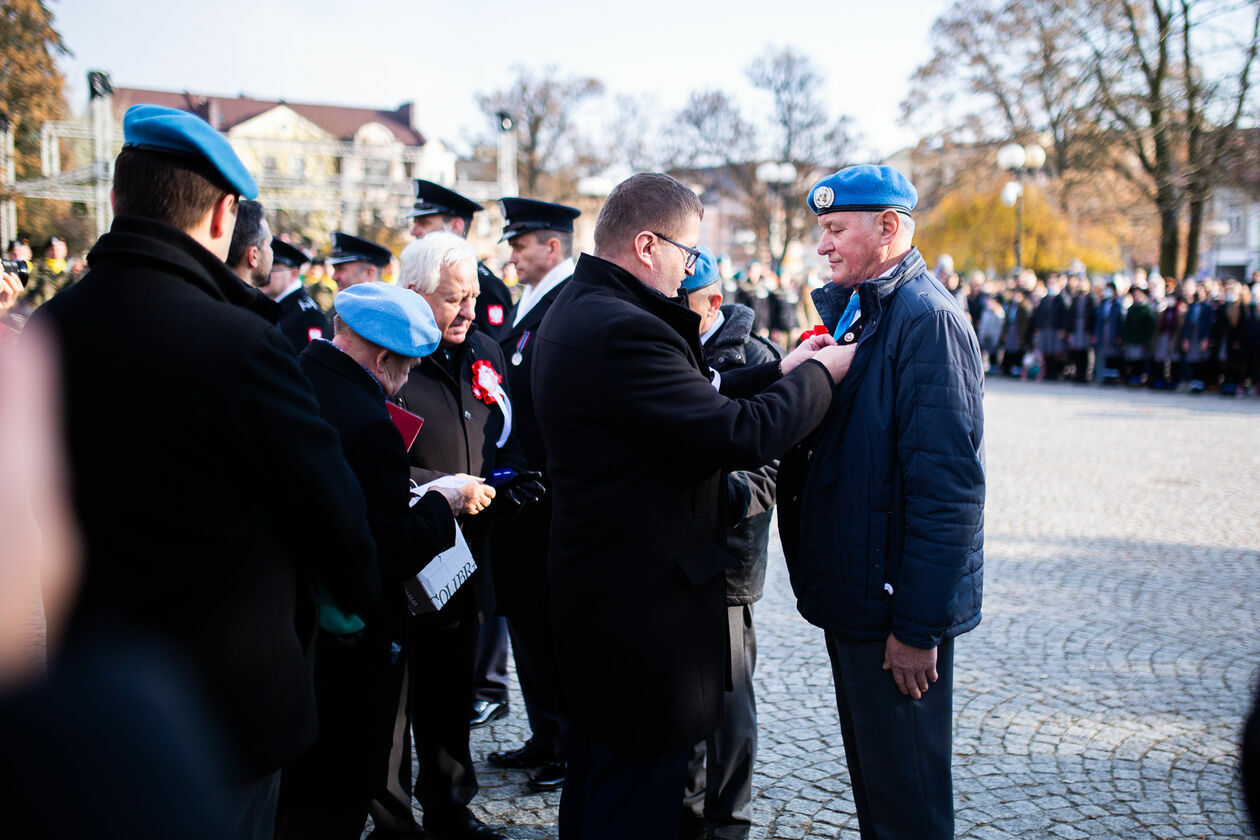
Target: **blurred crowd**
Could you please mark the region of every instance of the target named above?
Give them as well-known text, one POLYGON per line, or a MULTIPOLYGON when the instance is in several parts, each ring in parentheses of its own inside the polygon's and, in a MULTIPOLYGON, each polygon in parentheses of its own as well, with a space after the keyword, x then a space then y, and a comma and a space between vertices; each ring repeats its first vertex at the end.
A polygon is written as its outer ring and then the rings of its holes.
POLYGON ((1212 391, 1225 396, 1255 395, 1260 373, 1260 271, 1253 274, 1250 285, 1233 278, 1173 279, 1139 271, 1130 276, 1090 277, 1083 272, 1037 274, 1026 269, 1011 278, 991 277, 977 270, 964 279, 954 272, 941 271, 942 281, 967 311, 988 361, 990 373, 1035 380, 1066 380, 1197 393, 1212 391))

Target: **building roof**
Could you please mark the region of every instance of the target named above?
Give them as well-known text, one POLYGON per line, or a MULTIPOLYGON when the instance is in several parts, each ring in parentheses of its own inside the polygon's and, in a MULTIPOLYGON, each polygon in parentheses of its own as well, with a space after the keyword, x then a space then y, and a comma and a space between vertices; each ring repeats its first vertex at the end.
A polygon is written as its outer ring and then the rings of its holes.
POLYGON ((362 125, 373 121, 387 127, 399 141, 409 146, 421 146, 427 141, 412 125, 414 105, 408 102, 393 111, 330 105, 294 103, 281 100, 261 100, 243 96, 233 98, 213 96, 188 92, 174 92, 127 88, 116 88, 114 98, 115 106, 120 114, 133 104, 152 104, 185 110, 198 115, 221 132, 283 104, 339 140, 351 140, 362 125))

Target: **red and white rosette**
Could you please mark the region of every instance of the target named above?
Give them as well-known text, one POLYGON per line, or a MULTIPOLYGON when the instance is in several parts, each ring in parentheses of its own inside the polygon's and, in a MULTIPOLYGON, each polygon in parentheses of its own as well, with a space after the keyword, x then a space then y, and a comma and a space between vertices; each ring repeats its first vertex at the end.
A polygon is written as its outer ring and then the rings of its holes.
POLYGON ((497 403, 504 416, 503 430, 496 444, 496 448, 502 448, 511 432, 512 426, 512 411, 510 402, 501 384, 503 379, 488 360, 477 360, 471 367, 473 396, 490 406, 497 403))

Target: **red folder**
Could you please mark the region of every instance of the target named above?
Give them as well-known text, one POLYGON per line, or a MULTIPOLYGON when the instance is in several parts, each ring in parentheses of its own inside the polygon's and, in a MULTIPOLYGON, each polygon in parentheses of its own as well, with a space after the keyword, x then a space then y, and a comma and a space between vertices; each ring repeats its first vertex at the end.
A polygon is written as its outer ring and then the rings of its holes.
POLYGON ((385 402, 391 419, 400 432, 407 450, 410 449, 424 422, 423 418, 406 410, 391 402, 385 402))

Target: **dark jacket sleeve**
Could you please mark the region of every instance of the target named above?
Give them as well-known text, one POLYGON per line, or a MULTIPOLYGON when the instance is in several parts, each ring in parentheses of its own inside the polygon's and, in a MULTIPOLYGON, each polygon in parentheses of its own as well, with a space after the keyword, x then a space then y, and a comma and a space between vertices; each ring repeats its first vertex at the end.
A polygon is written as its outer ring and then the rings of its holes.
POLYGON ((414 507, 410 507, 409 472, 401 438, 391 422, 384 420, 364 426, 346 445, 347 456, 362 479, 371 530, 377 544, 381 583, 387 591, 411 577, 440 552, 454 545, 454 518, 444 497, 435 491, 427 492, 414 507))
POLYGON ((715 391, 708 379, 689 363, 682 340, 655 317, 623 321, 618 328, 605 334, 607 345, 601 355, 601 368, 591 374, 617 386, 609 394, 625 434, 647 448, 675 458, 682 453, 707 469, 756 468, 779 456, 822 421, 831 403, 832 381, 822 364, 806 363, 747 400, 732 400, 715 391))
POLYGON ((304 527, 293 531, 303 533, 306 542, 294 556, 307 557, 342 606, 350 612, 366 610, 379 598, 379 582, 374 568, 375 546, 369 531, 364 497, 359 483, 343 456, 337 432, 319 416, 319 409, 310 384, 300 370, 290 344, 279 331, 269 328, 260 334, 240 373, 238 409, 259 443, 254 459, 271 467, 264 471, 276 484, 268 497, 289 499, 288 510, 302 512, 304 527))
POLYGON ((727 489, 730 502, 732 519, 738 520, 768 512, 774 507, 776 500, 776 490, 779 460, 775 459, 757 470, 738 470, 727 474, 727 489))
POLYGON ((946 310, 931 310, 912 324, 897 365, 896 416, 896 448, 904 500, 904 542, 896 592, 893 632, 904 643, 924 649, 937 647, 951 622, 950 605, 958 600, 959 587, 964 585, 973 539, 981 527, 985 485, 982 458, 982 375, 973 335, 960 318, 946 310))

